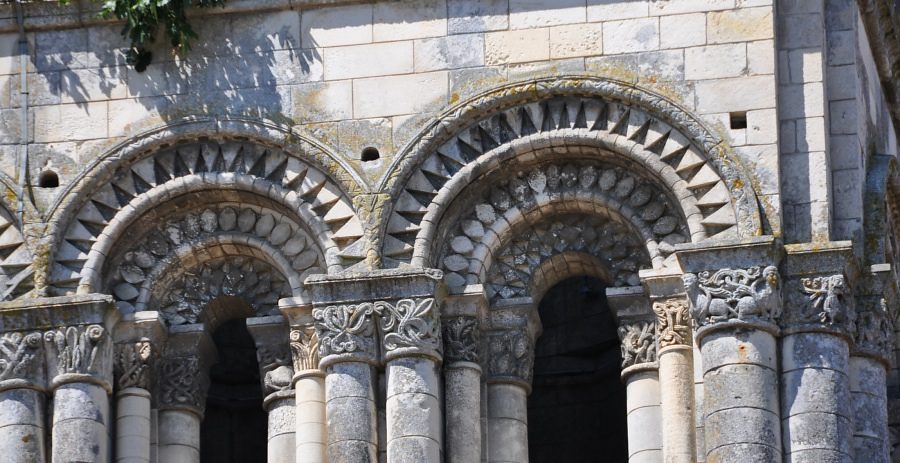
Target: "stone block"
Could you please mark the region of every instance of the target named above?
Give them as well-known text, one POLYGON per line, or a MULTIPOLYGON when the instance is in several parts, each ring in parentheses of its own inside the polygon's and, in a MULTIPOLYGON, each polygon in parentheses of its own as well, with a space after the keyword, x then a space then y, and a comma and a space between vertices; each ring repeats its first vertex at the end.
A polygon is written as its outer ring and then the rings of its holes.
POLYGON ((145 98, 116 100, 109 102, 109 132, 111 136, 121 136, 145 130, 162 124, 166 120, 163 116, 168 110, 171 102, 165 97, 147 97, 145 98))
POLYGON ((603 24, 604 54, 612 54, 638 52, 655 50, 659 48, 660 39, 658 18, 642 18, 607 22, 603 24))
POLYGON ((60 94, 62 103, 83 102, 113 99, 119 99, 127 97, 126 76, 126 67, 97 68, 80 70, 64 71, 60 73, 60 94))
POLYGON ((530 79, 552 76, 579 74, 584 73, 585 68, 583 59, 577 58, 568 58, 570 59, 553 60, 518 64, 510 65, 508 72, 510 81, 530 79))
POLYGON ((349 159, 360 160, 363 148, 372 147, 377 148, 382 158, 393 156, 394 150, 391 119, 385 118, 374 118, 372 119, 359 119, 342 121, 338 123, 338 151, 349 159))
POLYGON ((658 406, 656 407, 648 407, 637 409, 629 413, 627 421, 628 431, 628 445, 629 455, 634 455, 640 452, 651 450, 659 450, 660 443, 662 439, 662 425, 660 417, 660 410, 658 406))
POLYGON ((696 87, 698 105, 697 110, 702 113, 709 113, 743 111, 757 109, 774 108, 776 100, 775 80, 773 76, 755 76, 703 81, 697 82, 696 87))
POLYGON ((862 219, 863 213, 863 195, 864 175, 860 169, 849 169, 847 170, 832 170, 832 185, 833 191, 832 196, 834 201, 833 210, 835 219, 862 219))
POLYGON ((330 443, 327 448, 327 461, 340 462, 374 462, 379 461, 376 444, 362 441, 342 441, 340 442, 330 443))
MULTIPOLYGON (((704 378, 715 371, 726 365, 750 365, 774 371, 777 369, 777 361, 778 357, 775 338, 769 333, 758 330, 745 331, 731 330, 723 330, 710 333, 703 337, 701 350, 702 354, 704 378)), ((703 381, 708 383, 707 378, 703 381)))
POLYGON ((103 138, 108 137, 107 122, 108 107, 106 102, 94 102, 83 104, 69 104, 53 106, 42 106, 34 108, 34 141, 39 142, 67 141, 103 138))
POLYGON ((660 48, 666 49, 671 48, 681 48, 706 44, 706 14, 697 13, 671 16, 664 16, 660 18, 660 48))
POLYGON ((855 133, 850 135, 832 135, 830 138, 830 151, 832 163, 832 168, 836 170, 862 168, 863 162, 862 149, 859 139, 855 133))
POLYGON ((751 42, 747 44, 747 51, 748 71, 750 75, 775 74, 775 46, 773 40, 763 40, 751 42))
POLYGON ((354 95, 354 117, 361 118, 381 117, 422 112, 434 108, 441 108, 447 104, 448 92, 448 73, 444 71, 403 76, 383 77, 357 80, 353 81, 354 95))
POLYGON ((291 8, 286 10, 269 12, 265 14, 255 14, 235 15, 232 19, 231 28, 234 34, 235 50, 240 53, 264 52, 276 50, 297 49, 302 48, 301 35, 301 14, 291 8))
POLYGON ((772 7, 762 7, 758 8, 750 8, 708 13, 707 34, 708 43, 738 42, 769 39, 774 38, 774 29, 772 7))
POLYGON ((508 11, 508 0, 447 0, 448 18, 448 34, 481 32, 507 29, 509 24, 508 11))
POLYGON ((440 440, 442 426, 441 413, 441 403, 434 395, 414 393, 402 393, 387 397, 386 401, 387 421, 387 440, 391 441, 399 437, 408 436, 422 436, 440 440))
POLYGON ((833 66, 829 66, 827 70, 828 76, 826 80, 828 97, 830 100, 851 99, 856 98, 860 84, 860 80, 856 66, 852 65, 833 66))
POLYGON ((658 410, 654 413, 659 413, 658 408, 660 404, 660 387, 657 370, 636 373, 628 377, 626 391, 627 396, 626 407, 627 414, 630 414, 642 408, 655 408, 658 410))
POLYGON ((330 48, 324 49, 324 80, 333 80, 410 73, 414 72, 414 54, 412 41, 381 43, 330 48))
POLYGON ((541 28, 537 29, 531 29, 485 33, 485 65, 493 65, 537 61, 549 59, 549 28, 541 28))
POLYGON ((139 73, 131 67, 126 67, 128 96, 135 97, 140 97, 170 95, 182 94, 188 92, 189 81, 192 73, 188 67, 175 62, 155 62, 144 71, 139 73))
MULTIPOLYGON (((36 69, 40 72, 55 71, 71 69, 82 69, 88 66, 92 52, 88 46, 88 29, 72 29, 53 31, 45 31, 36 33, 34 51, 36 69)), ((16 43, 16 52, 14 56, 18 57, 18 43, 16 43)), ((14 65, 18 68, 18 62, 14 65)))
POLYGON ((804 84, 794 84, 780 87, 781 104, 780 107, 780 117, 784 119, 795 119, 824 116, 825 106, 825 91, 823 82, 811 82, 804 84))
POLYGON ((835 31, 827 33, 827 65, 832 66, 851 64, 855 64, 857 57, 857 31, 835 31))
POLYGON ((602 54, 602 24, 579 24, 573 25, 556 26, 550 29, 550 58, 554 59, 598 55, 602 54))
POLYGON ((122 28, 118 25, 112 25, 110 26, 99 26, 91 27, 88 31, 88 42, 91 53, 88 57, 89 59, 87 67, 91 68, 123 66, 127 65, 125 54, 129 44, 126 38, 122 36, 121 32, 122 28))
POLYGON ((315 48, 362 44, 372 42, 373 38, 373 6, 368 4, 304 10, 300 15, 301 33, 301 43, 303 48, 315 48))
POLYGON ((830 134, 851 134, 857 132, 859 123, 858 114, 858 100, 840 100, 838 101, 833 101, 829 103, 830 129, 830 134))
MULTIPOLYGON (((61 91, 61 72, 48 72, 46 73, 29 73, 26 77, 28 89, 28 106, 55 105, 59 104, 62 100, 61 91)), ((21 81, 19 76, 9 76, 9 107, 21 108, 21 81)))
POLYGON ((852 424, 849 417, 824 412, 819 413, 810 413, 785 419, 784 428, 784 440, 790 443, 790 461, 808 462, 819 461, 825 462, 838 461, 851 461, 850 456, 852 449, 852 424), (817 458, 810 458, 813 456, 799 456, 798 452, 813 451, 818 453, 817 458))
POLYGON ((437 38, 416 40, 414 45, 415 67, 415 72, 426 72, 438 70, 472 67, 484 65, 484 36, 480 34, 465 34, 437 38))
POLYGON ((652 0, 649 11, 651 15, 673 15, 686 13, 701 12, 734 8, 735 4, 735 0, 652 0))
POLYGON ((451 104, 464 100, 484 91, 484 89, 495 87, 507 82, 507 68, 504 66, 496 66, 492 67, 483 67, 454 70, 449 71, 450 99, 451 104))
POLYGON ((200 445, 199 427, 198 418, 193 413, 174 410, 160 411, 158 421, 158 438, 159 442, 166 442, 198 449, 200 445))
MULTIPOLYGON (((858 8, 853 0, 825 0, 824 10, 828 13, 825 15, 826 29, 830 31, 843 30, 850 30, 856 28, 858 16, 858 8)), ((819 3, 817 2, 809 2, 812 3, 819 3)))
POLYGON ((753 145, 772 144, 778 142, 778 117, 777 112, 773 109, 752 110, 746 113, 747 121, 747 144, 753 145))
POLYGON ((746 44, 726 44, 724 45, 714 45, 688 48, 684 50, 685 69, 684 78, 690 80, 711 79, 731 77, 737 77, 746 72, 747 68, 746 44))
POLYGON ((375 439, 376 412, 374 401, 357 397, 341 397, 339 398, 329 398, 326 410, 326 418, 328 425, 328 443, 335 443, 340 441, 364 439, 368 438, 375 439))
POLYGON ((391 461, 395 461, 399 463, 429 462, 434 461, 442 461, 442 451, 440 443, 433 439, 416 436, 410 436, 387 441, 387 453, 391 455, 391 461))
POLYGON ((341 81, 316 82, 297 85, 291 87, 291 99, 293 106, 292 115, 297 123, 303 123, 333 121, 352 119, 352 85, 350 79, 341 81))
POLYGON ((647 79, 653 81, 664 81, 673 82, 685 80, 685 67, 684 56, 681 50, 663 50, 663 51, 640 53, 636 55, 637 61, 638 74, 642 80, 647 79))
POLYGON ((374 42, 391 41, 444 36, 447 32, 447 8, 445 0, 413 0, 402 2, 379 2, 374 5, 373 18, 374 22, 373 33, 374 42))
POLYGON ((823 76, 824 72, 821 49, 800 49, 788 51, 788 59, 791 82, 798 84, 813 82, 820 82, 824 80, 823 76))
POLYGON ((527 455, 527 425, 520 421, 504 419, 488 419, 488 434, 490 442, 504 443, 502 445, 488 445, 489 461, 496 462, 515 462, 522 461, 520 456, 527 455))
MULTIPOLYGON (((781 442, 781 429, 778 415, 768 410, 747 407, 741 408, 728 409, 707 413, 705 427, 705 441, 707 448, 714 449, 744 443, 751 443, 768 447, 774 450, 779 449, 781 442)), ((745 455, 749 461, 767 461, 758 459, 757 455, 745 455)), ((744 391, 734 391, 735 395, 744 391)), ((734 461, 732 460, 719 460, 723 461, 734 461)))
POLYGON ((509 0, 509 29, 517 29, 534 28, 565 24, 582 23, 586 21, 586 5, 584 0, 554 0, 551 5, 545 0, 509 0))
POLYGON ((649 12, 649 0, 635 0, 631 1, 611 0, 587 0, 587 21, 592 22, 596 22, 644 17, 648 16, 649 12))
POLYGON ((523 425, 527 415, 527 402, 524 390, 519 386, 507 384, 493 384, 488 386, 488 414, 492 419, 506 419, 516 421, 520 421, 523 425))
POLYGON ((439 381, 440 375, 434 362, 422 358, 412 357, 403 357, 389 361, 387 367, 387 386, 386 397, 390 398, 399 394, 428 394, 436 396, 440 390, 439 381))
POLYGON ((795 125, 796 135, 796 146, 798 151, 805 152, 824 152, 826 149, 826 143, 827 131, 824 117, 810 117, 797 120, 795 125))
POLYGON ((359 398, 371 401, 375 401, 373 385, 372 371, 370 365, 352 362, 354 363, 337 363, 329 367, 325 380, 325 385, 328 401, 338 398, 359 398))
POLYGON ((824 35, 822 15, 817 13, 810 14, 800 14, 784 15, 779 22, 780 49, 815 48, 819 48, 823 47, 824 41, 824 35))

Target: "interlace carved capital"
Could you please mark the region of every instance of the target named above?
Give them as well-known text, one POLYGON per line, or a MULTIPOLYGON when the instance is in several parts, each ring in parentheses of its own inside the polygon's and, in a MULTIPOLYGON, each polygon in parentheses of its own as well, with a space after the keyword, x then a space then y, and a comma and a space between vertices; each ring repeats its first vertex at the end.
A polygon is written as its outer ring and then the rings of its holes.
POLYGON ((497 382, 508 381, 520 383, 527 387, 530 387, 533 372, 534 354, 534 343, 529 334, 523 329, 493 333, 488 336, 488 347, 489 357, 488 362, 489 380, 497 382))
POLYGON ((658 343, 660 349, 672 346, 689 346, 692 344, 691 333, 691 328, 687 301, 680 299, 668 299, 654 302, 652 306, 656 319, 656 327, 658 343))
POLYGON ((42 353, 42 334, 38 332, 9 332, 0 335, 0 385, 8 381, 33 387, 44 382, 44 359, 42 353))
POLYGON ((715 272, 704 271, 697 274, 688 273, 683 276, 684 286, 691 305, 691 315, 699 328, 729 321, 737 321, 775 325, 782 314, 782 304, 779 273, 775 266, 760 267, 755 266, 745 269, 722 269, 715 272))
POLYGON ((292 328, 290 332, 290 347, 292 354, 293 365, 295 373, 319 369, 319 337, 313 325, 306 325, 292 328))
POLYGON ((181 358, 166 359, 161 362, 159 373, 159 381, 160 395, 159 400, 160 408, 167 409, 187 409, 202 414, 205 405, 209 379, 203 370, 203 366, 199 358, 181 358))
POLYGON ((648 320, 635 320, 621 323, 618 328, 618 334, 621 341, 622 369, 642 364, 651 364, 656 362, 657 347, 655 331, 655 322, 648 320))
POLYGON ((58 377, 62 375, 87 375, 102 383, 109 390, 112 370, 110 337, 108 331, 100 325, 80 325, 57 328, 44 332, 44 339, 50 360, 50 368, 58 377))
POLYGON ((313 310, 315 326, 319 341, 319 354, 322 359, 334 355, 344 355, 357 356, 369 361, 376 361, 378 352, 378 348, 375 338, 375 325, 374 316, 376 312, 375 305, 369 302, 354 304, 331 305, 313 310))
POLYGON ((152 373, 158 353, 149 339, 144 339, 134 342, 115 344, 115 355, 114 370, 117 388, 122 391, 127 388, 134 387, 150 390, 152 382, 152 373))
POLYGON ((477 321, 475 317, 461 317, 448 318, 443 321, 443 334, 445 350, 445 360, 449 363, 461 361, 478 363, 478 344, 480 335, 477 321))
POLYGON ((394 303, 383 301, 374 302, 375 309, 379 316, 383 335, 383 345, 385 353, 388 358, 400 355, 404 352, 412 352, 429 355, 440 358, 442 350, 440 320, 435 309, 435 298, 399 299, 394 303))

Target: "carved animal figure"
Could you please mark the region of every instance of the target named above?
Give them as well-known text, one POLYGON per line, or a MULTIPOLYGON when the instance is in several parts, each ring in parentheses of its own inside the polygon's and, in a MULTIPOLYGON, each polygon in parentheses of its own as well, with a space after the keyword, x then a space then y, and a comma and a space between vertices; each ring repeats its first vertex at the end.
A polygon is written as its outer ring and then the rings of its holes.
POLYGON ((265 374, 264 383, 266 390, 270 393, 272 392, 286 390, 290 388, 293 375, 293 369, 285 364, 270 371, 265 374))

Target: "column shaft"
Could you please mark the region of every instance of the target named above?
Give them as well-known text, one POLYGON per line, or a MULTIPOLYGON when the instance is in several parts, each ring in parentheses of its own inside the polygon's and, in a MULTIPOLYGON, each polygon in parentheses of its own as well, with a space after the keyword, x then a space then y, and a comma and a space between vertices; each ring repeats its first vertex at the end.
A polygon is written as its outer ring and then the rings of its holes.
POLYGON ((150 417, 151 419, 150 458, 150 463, 159 463, 158 452, 158 445, 159 441, 158 430, 158 410, 152 408, 150 417))
POLYGON ((507 383, 488 384, 488 431, 489 463, 528 463, 527 401, 527 389, 522 385, 507 383))
POLYGON ((159 439, 158 454, 160 462, 171 463, 200 463, 200 435, 201 417, 194 412, 182 409, 168 409, 159 411, 158 417, 159 427, 158 431, 159 439))
POLYGON ((295 439, 297 424, 296 416, 295 393, 292 389, 274 393, 267 397, 265 404, 268 414, 267 463, 295 463, 296 444, 295 439))
POLYGON ((663 463, 663 449, 661 423, 660 392, 659 373, 655 368, 628 374, 625 380, 627 399, 627 418, 629 463, 663 463))
POLYGON ((852 462, 853 423, 851 416, 851 403, 849 377, 849 350, 847 342, 843 337, 823 332, 802 332, 784 336, 782 344, 782 410, 785 459, 794 463, 831 462, 852 462))
POLYGON ((151 411, 150 394, 146 389, 132 387, 118 392, 116 396, 116 453, 115 462, 120 463, 150 463, 151 423, 150 415, 151 411))
POLYGON ((778 395, 776 340, 771 333, 744 326, 737 328, 722 327, 707 333, 700 340, 703 361, 705 442, 707 448, 706 457, 708 461, 779 461, 781 457, 781 436, 778 395))
POLYGON ((361 362, 340 362, 327 367, 326 384, 326 421, 328 425, 328 461, 333 462, 360 463, 368 463, 377 461, 377 420, 374 385, 375 377, 373 368, 370 364, 361 362))
POLYGON ((853 448, 855 461, 867 463, 890 460, 890 446, 888 430, 886 379, 886 373, 885 366, 879 361, 869 357, 850 356, 850 383, 853 408, 854 425, 853 448))
POLYGON ((29 388, 14 388, 0 392, 0 454, 6 462, 13 463, 44 463, 46 459, 45 415, 45 398, 42 392, 29 388))
POLYGON ((296 451, 296 463, 328 463, 325 457, 326 443, 325 378, 320 374, 301 376, 295 383, 296 405, 296 433, 295 437, 296 451))
POLYGON ((398 463, 417 461, 426 462, 441 462, 442 446, 442 429, 439 370, 436 361, 425 357, 402 357, 390 360, 386 365, 387 377, 386 404, 387 430, 387 462, 398 463))
POLYGON ((676 346, 661 350, 659 354, 659 370, 662 434, 664 461, 668 463, 694 463, 696 452, 694 413, 694 391, 692 350, 690 346, 676 346))
POLYGON ((54 408, 53 415, 51 461, 58 462, 73 462, 88 461, 102 463, 109 462, 109 444, 107 427, 109 423, 109 396, 104 388, 95 384, 79 382, 61 384, 54 391, 54 408))
POLYGON ((447 463, 459 463, 480 462, 482 455, 481 402, 481 378, 482 370, 478 364, 470 362, 455 362, 444 367, 446 441, 447 463))

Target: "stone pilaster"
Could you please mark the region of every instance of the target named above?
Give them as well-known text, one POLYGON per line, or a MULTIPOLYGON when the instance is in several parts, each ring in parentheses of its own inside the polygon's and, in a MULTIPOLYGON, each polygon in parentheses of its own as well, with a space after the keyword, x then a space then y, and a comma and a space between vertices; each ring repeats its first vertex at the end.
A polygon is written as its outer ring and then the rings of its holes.
POLYGON ((204 412, 209 383, 209 367, 216 362, 215 347, 209 333, 202 324, 170 326, 167 348, 159 366, 159 380, 158 447, 159 461, 176 461, 190 463, 200 462, 200 426, 204 412))
POLYGON ((444 291, 441 271, 427 269, 377 270, 364 275, 314 275, 305 282, 311 296, 321 359, 320 365, 326 372, 326 411, 328 427, 328 461, 366 462, 376 460, 378 447, 374 367, 386 363, 386 444, 388 461, 437 460, 441 459, 442 439, 441 399, 438 370, 442 358, 439 313, 444 291))
POLYGON ((618 322, 618 334, 621 342, 622 370, 621 377, 626 386, 627 401, 626 406, 628 433, 628 450, 630 462, 662 463, 663 459, 660 398, 659 369, 657 358, 656 322, 649 300, 646 296, 642 287, 607 288, 606 293, 608 303, 618 322))
POLYGON ((777 266, 780 259, 779 247, 772 238, 762 237, 751 240, 732 243, 719 243, 711 247, 685 246, 680 248, 677 255, 685 274, 682 278, 702 358, 704 441, 707 461, 776 461, 781 459, 781 439, 778 388, 777 323, 782 312, 781 281, 777 266))
POLYGON ((487 358, 488 462, 528 462, 527 396, 531 391, 536 338, 542 332, 536 305, 531 298, 517 298, 498 301, 490 310, 490 330, 486 331, 482 341, 486 344, 487 358))
POLYGON ((642 271, 641 282, 649 298, 656 321, 655 327, 658 350, 657 354, 660 389, 660 403, 662 434, 663 461, 672 463, 693 462, 696 457, 695 414, 695 402, 693 378, 694 367, 690 320, 687 305, 680 282, 680 274, 661 271, 642 271))
POLYGON ((295 437, 296 451, 295 449, 296 463, 326 463, 326 445, 327 439, 325 403, 325 374, 319 367, 319 339, 315 327, 315 320, 312 315, 313 307, 310 303, 294 298, 279 300, 279 308, 288 320, 290 327, 290 347, 292 355, 294 376, 296 432, 295 437))
POLYGON ((482 368, 479 363, 480 320, 485 316, 487 302, 483 287, 479 285, 471 285, 447 296, 442 316, 442 323, 444 350, 444 384, 445 390, 446 462, 451 463, 461 463, 481 461, 484 423, 481 414, 483 399, 481 393, 482 368))
POLYGON ((158 358, 167 338, 167 328, 157 312, 137 312, 130 315, 117 326, 115 337, 116 342, 115 347, 114 372, 116 391, 116 404, 115 461, 125 463, 150 462, 154 453, 152 438, 155 432, 155 423, 152 417, 154 386, 156 382, 156 370, 158 358))
POLYGON ((290 343, 290 329, 284 317, 277 315, 273 316, 248 318, 246 322, 248 330, 255 342, 264 398, 263 406, 268 415, 267 458, 268 463, 294 463, 296 448, 295 438, 296 432, 294 377, 293 359, 290 343))
POLYGON ((850 386, 853 408, 853 420, 854 426, 853 447, 855 461, 888 461, 890 457, 890 443, 888 425, 887 375, 894 346, 894 322, 896 313, 888 308, 897 306, 896 274, 888 263, 869 267, 861 276, 856 287, 856 304, 857 314, 850 359, 850 386))
POLYGON ((818 244, 786 245, 784 297, 785 307, 782 322, 781 382, 782 392, 783 439, 785 458, 793 462, 848 461, 853 459, 853 426, 850 375, 850 348, 857 318, 852 286, 858 273, 853 263, 853 253, 850 241, 818 244))

